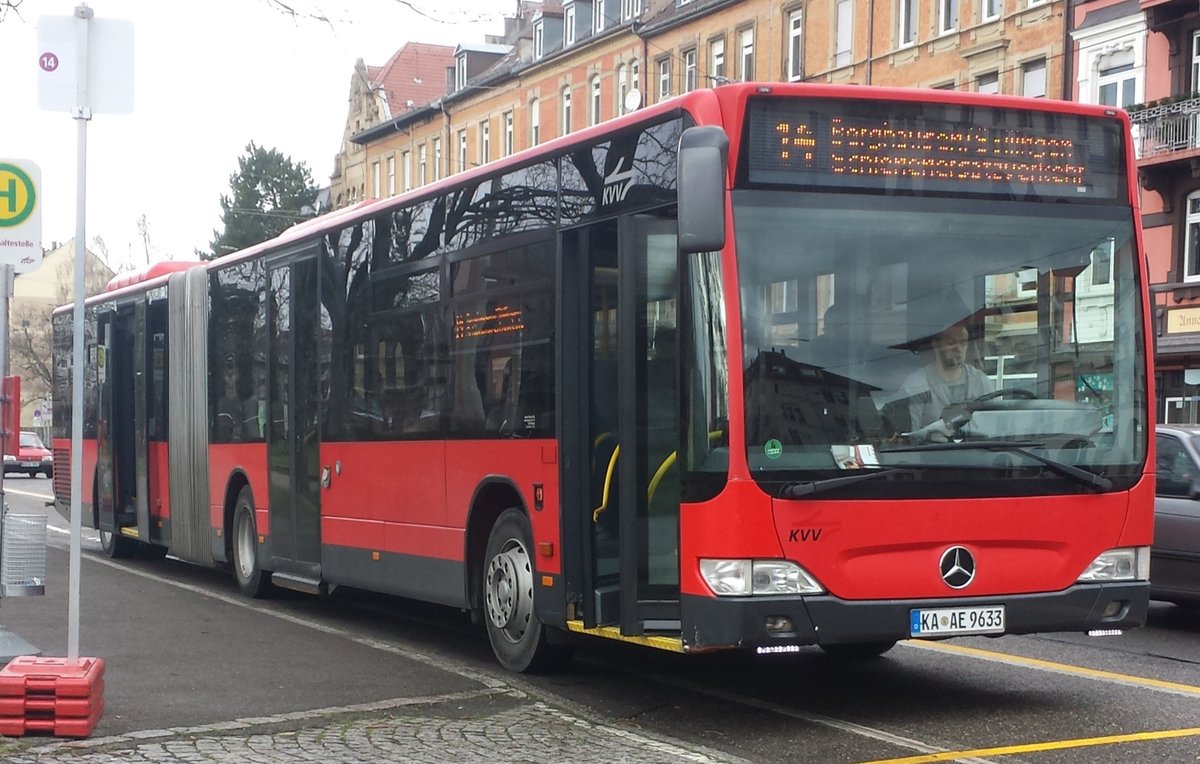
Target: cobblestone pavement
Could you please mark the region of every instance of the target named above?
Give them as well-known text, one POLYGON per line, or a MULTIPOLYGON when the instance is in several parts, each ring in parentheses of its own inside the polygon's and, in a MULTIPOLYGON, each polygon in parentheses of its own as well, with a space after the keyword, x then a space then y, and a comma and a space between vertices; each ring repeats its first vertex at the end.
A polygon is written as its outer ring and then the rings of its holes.
POLYGON ((440 762, 525 762, 547 764, 555 762, 682 762, 739 764, 742 760, 700 746, 663 739, 628 726, 590 721, 582 715, 510 688, 481 690, 427 698, 409 698, 352 706, 245 719, 196 727, 141 731, 119 736, 72 741, 31 737, 0 742, 0 759, 12 764, 141 762, 147 764, 231 762, 250 764, 275 764, 279 762, 410 762, 417 764, 440 762))

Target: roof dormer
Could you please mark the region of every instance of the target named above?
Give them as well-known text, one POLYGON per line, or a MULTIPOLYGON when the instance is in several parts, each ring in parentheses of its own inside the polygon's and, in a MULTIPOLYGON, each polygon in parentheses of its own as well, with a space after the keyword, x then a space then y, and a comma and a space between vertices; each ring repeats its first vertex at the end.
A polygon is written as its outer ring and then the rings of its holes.
POLYGON ((620 24, 621 0, 593 0, 592 9, 592 21, 591 28, 592 34, 599 34, 620 24))
POLYGON ((511 51, 512 47, 508 45, 489 43, 482 44, 461 44, 455 49, 453 69, 448 70, 449 88, 451 92, 462 90, 470 81, 484 72, 495 64, 505 55, 511 51))
POLYGON ((563 47, 563 10, 544 9, 534 16, 532 24, 533 30, 533 57, 535 61, 563 47))
POLYGON ((593 0, 567 0, 563 7, 564 13, 564 48, 567 48, 590 36, 592 29, 593 0))

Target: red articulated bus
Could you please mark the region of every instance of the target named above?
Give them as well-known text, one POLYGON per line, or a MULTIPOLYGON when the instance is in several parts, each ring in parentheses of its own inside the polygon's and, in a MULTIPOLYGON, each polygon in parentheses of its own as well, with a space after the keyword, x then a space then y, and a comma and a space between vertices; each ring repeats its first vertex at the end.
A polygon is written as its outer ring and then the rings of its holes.
MULTIPOLYGON (((483 622, 500 663, 518 672, 546 666, 582 633, 686 652, 736 648, 783 654, 812 644, 841 655, 875 656, 903 639, 1063 631, 1105 632, 1143 625, 1147 613, 1153 490, 1149 313, 1129 121, 1119 109, 957 92, 782 84, 735 84, 684 95, 404 194, 327 214, 240 253, 127 278, 87 301, 81 504, 111 556, 161 552, 204 565, 229 565, 245 595, 261 597, 274 586, 319 593, 344 585, 465 608, 483 622)), ((56 496, 70 500, 71 307, 55 313, 56 496)))

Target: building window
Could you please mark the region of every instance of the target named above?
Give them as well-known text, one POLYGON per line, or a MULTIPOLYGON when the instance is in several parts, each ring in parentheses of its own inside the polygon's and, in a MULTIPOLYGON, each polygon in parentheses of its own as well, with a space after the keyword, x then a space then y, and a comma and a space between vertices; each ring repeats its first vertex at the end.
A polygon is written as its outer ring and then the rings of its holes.
POLYGON ((1200 191, 1188 194, 1186 208, 1187 212, 1186 221, 1186 237, 1184 259, 1184 281, 1200 281, 1200 191))
POLYGON ((592 34, 596 34, 604 30, 605 19, 605 4, 606 0, 594 0, 593 7, 592 34))
POLYGON ((697 84, 697 54, 694 48, 683 53, 684 71, 684 91, 688 92, 695 89, 697 84))
POLYGON ((709 60, 708 72, 712 85, 718 85, 727 82, 726 73, 725 48, 725 41, 723 37, 710 41, 709 46, 709 60))
POLYGON ((396 171, 395 158, 394 155, 387 158, 387 192, 388 196, 394 196, 396 193, 396 171))
POLYGON ((490 120, 485 120, 479 123, 479 164, 484 164, 490 161, 490 120))
POLYGON ((956 31, 958 24, 958 0, 939 0, 939 34, 947 34, 956 31))
POLYGON ((634 60, 630 65, 630 88, 631 92, 635 91, 639 93, 639 107, 640 105, 640 69, 638 60, 634 60))
POLYGON ((405 151, 402 153, 401 166, 401 170, 403 177, 403 190, 407 192, 412 189, 412 176, 411 151, 405 151))
POLYGON ((630 20, 640 16, 642 7, 642 0, 622 0, 622 20, 630 20))
POLYGON ((418 185, 423 186, 428 183, 427 162, 427 146, 423 144, 418 147, 418 185))
POLYGON ((540 105, 538 99, 533 99, 530 104, 529 110, 530 114, 530 145, 533 146, 539 145, 540 141, 540 105))
POLYGON ((1041 98, 1046 96, 1046 59, 1040 59, 1022 65, 1022 95, 1029 97, 1041 98))
POLYGON ((852 58, 853 24, 854 0, 837 0, 836 9, 836 28, 834 66, 841 67, 850 65, 852 58))
POLYGON ((918 0, 898 0, 898 47, 906 47, 915 44, 918 18, 917 5, 918 0))
POLYGON ((458 171, 465 171, 467 168, 467 131, 464 129, 458 131, 458 171))
POLYGON ((573 4, 565 9, 565 22, 566 28, 565 33, 565 46, 572 46, 576 41, 576 6, 573 4))
POLYGON ((1092 249, 1092 260, 1091 264, 1092 278, 1092 286, 1101 286, 1111 283, 1112 261, 1112 252, 1111 245, 1102 244, 1092 249))
POLYGON ((670 58, 664 58, 657 61, 658 79, 658 86, 657 99, 660 101, 669 97, 671 93, 671 66, 672 62, 670 58))
POLYGON ((571 93, 570 86, 565 86, 561 92, 561 118, 560 135, 565 135, 569 133, 571 129, 571 93))
POLYGON ((457 56, 455 63, 455 89, 458 90, 465 87, 467 75, 466 62, 465 54, 457 56))
POLYGON ((754 30, 752 28, 743 30, 739 33, 740 39, 740 77, 742 81, 751 81, 754 77, 754 30))
POLYGON ((787 31, 787 75, 790 82, 803 78, 803 14, 801 10, 796 10, 789 13, 787 31))
POLYGON ((541 58, 544 54, 544 21, 540 19, 533 25, 533 58, 536 60, 541 58))
POLYGON ((1039 6, 1045 4, 1049 0, 1028 0, 1028 7, 1032 7, 1039 6))
POLYGON ((589 123, 591 125, 598 124, 601 120, 601 89, 600 74, 594 74, 590 81, 589 123))
POLYGON ((977 92, 988 94, 999 94, 999 85, 998 72, 988 72, 977 77, 975 83, 977 92))
POLYGON ((442 176, 442 148, 441 137, 433 138, 433 153, 434 179, 439 180, 442 176))
POLYGON ((621 64, 617 67, 616 74, 616 114, 622 114, 625 110, 625 102, 628 91, 628 70, 626 64, 621 64))
POLYGON ((1130 46, 1099 56, 1097 64, 1098 103, 1111 106, 1126 107, 1136 102, 1136 75, 1134 64, 1134 52, 1130 46))
POLYGON ((1001 14, 1002 0, 981 0, 981 20, 987 22, 997 20, 1001 14))
POLYGON ((1191 77, 1191 92, 1194 93, 1200 91, 1200 31, 1194 31, 1192 37, 1192 54, 1191 77))
POLYGON ((372 163, 372 176, 371 180, 372 184, 372 198, 380 198, 381 194, 381 169, 379 160, 372 163))
POLYGON ((514 121, 514 116, 512 111, 508 111, 503 114, 504 128, 504 155, 507 156, 512 154, 515 150, 514 121))

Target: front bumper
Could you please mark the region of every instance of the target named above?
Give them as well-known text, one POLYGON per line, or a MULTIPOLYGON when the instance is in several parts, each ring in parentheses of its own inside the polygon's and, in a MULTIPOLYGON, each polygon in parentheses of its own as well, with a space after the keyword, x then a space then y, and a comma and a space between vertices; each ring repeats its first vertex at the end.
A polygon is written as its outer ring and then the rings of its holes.
POLYGON ((1076 585, 1059 592, 988 597, 905 600, 848 601, 831 596, 719 598, 684 595, 681 600, 682 631, 686 650, 701 650, 728 647, 780 647, 792 645, 843 644, 892 641, 910 638, 910 613, 913 609, 982 606, 1002 604, 1006 606, 1006 634, 1024 634, 1048 632, 1084 632, 1095 629, 1126 629, 1144 626, 1148 614, 1149 582, 1076 585), (789 632, 769 632, 766 624, 781 617, 789 618, 794 628, 789 632), (1114 613, 1105 617, 1112 604, 1114 613))

